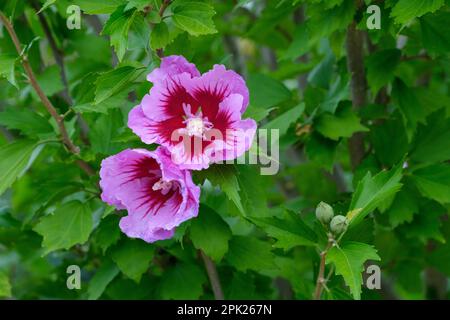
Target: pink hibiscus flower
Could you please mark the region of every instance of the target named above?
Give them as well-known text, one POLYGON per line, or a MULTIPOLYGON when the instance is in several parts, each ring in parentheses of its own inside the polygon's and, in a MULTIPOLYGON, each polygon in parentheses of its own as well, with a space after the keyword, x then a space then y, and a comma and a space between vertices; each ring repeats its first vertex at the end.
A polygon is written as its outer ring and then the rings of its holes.
POLYGON ((128 236, 132 238, 140 238, 147 242, 152 242, 169 238, 173 236, 176 227, 183 222, 198 215, 200 188, 193 183, 190 172, 186 170, 182 170, 171 161, 171 156, 165 148, 160 147, 154 151, 149 151, 141 149, 128 149, 107 158, 102 161, 100 173, 100 185, 102 189, 102 200, 118 209, 126 209, 129 214, 120 220, 120 228, 128 236))
POLYGON ((215 65, 213 69, 201 75, 194 64, 189 63, 183 56, 170 56, 162 59, 161 66, 150 73, 146 79, 154 83, 150 93, 145 96, 140 104, 131 110, 128 121, 128 126, 147 144, 157 143, 166 147, 171 153, 173 162, 185 169, 199 170, 208 168, 209 164, 237 158, 250 148, 256 131, 256 122, 252 119, 241 120, 242 116, 248 104, 249 96, 248 90, 242 77, 233 71, 225 69, 224 65, 215 65))

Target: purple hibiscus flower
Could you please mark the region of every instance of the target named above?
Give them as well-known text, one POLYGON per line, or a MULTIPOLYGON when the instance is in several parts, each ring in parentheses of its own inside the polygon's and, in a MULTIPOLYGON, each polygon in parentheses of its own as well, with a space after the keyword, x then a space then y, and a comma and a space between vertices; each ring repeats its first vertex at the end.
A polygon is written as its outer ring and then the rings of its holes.
POLYGON ((128 126, 147 144, 156 143, 166 147, 170 151, 173 162, 185 169, 199 170, 207 168, 212 163, 234 159, 240 156, 250 148, 256 131, 256 122, 252 119, 242 120, 242 115, 248 106, 249 94, 243 78, 233 71, 225 69, 224 65, 215 65, 213 69, 201 75, 194 65, 190 63, 182 56, 170 56, 162 59, 161 66, 150 73, 147 79, 153 83, 152 89, 143 99, 140 105, 136 106, 129 114, 128 126))
POLYGON ((176 227, 183 222, 198 215, 200 188, 193 183, 190 172, 181 169, 171 161, 171 156, 165 148, 160 147, 154 151, 149 151, 142 149, 128 149, 107 158, 102 161, 100 173, 100 185, 102 189, 102 200, 118 209, 127 209, 128 215, 120 219, 120 228, 126 235, 132 238, 140 238, 147 242, 152 242, 169 238, 173 236, 176 227))

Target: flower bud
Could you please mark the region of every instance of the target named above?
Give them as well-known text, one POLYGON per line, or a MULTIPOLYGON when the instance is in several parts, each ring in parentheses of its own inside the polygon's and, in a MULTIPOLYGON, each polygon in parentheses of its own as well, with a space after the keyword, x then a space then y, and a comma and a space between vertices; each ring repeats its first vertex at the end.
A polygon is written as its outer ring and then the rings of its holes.
POLYGON ((341 215, 337 215, 331 220, 330 227, 331 231, 335 234, 340 234, 344 232, 347 228, 348 224, 347 218, 346 217, 341 215))
POLYGON ((331 206, 324 202, 320 202, 316 208, 315 215, 316 213, 316 218, 321 222, 325 224, 328 224, 331 220, 333 218, 334 214, 333 208, 331 206))

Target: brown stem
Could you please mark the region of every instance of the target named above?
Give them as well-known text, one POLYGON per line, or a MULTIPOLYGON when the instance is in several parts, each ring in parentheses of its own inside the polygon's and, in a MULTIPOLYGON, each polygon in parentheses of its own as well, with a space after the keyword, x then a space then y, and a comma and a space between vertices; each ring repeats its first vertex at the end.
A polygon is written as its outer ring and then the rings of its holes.
POLYGON ((94 169, 86 162, 80 159, 78 159, 75 161, 80 168, 89 176, 94 176, 96 173, 94 169))
POLYGON ((426 54, 418 54, 420 55, 407 56, 403 56, 401 57, 401 61, 406 61, 419 60, 430 61, 431 59, 431 57, 426 54))
POLYGON ((314 295, 314 300, 320 300, 322 292, 323 287, 325 284, 326 280, 324 276, 325 271, 326 257, 327 254, 330 248, 332 247, 333 243, 333 239, 329 238, 327 246, 324 251, 323 250, 320 254, 320 261, 319 272, 317 278, 315 290, 314 295))
MULTIPOLYGON (((357 111, 366 104, 366 93, 367 87, 364 66, 364 51, 363 49, 364 33, 356 28, 356 22, 354 21, 348 26, 346 43, 347 55, 347 69, 351 76, 351 89, 353 109, 357 111)), ((360 163, 364 156, 364 135, 360 132, 354 134, 349 141, 349 145, 352 168, 356 168, 360 163)))
POLYGON ((164 0, 159 10, 159 16, 162 18, 165 11, 170 4, 171 2, 171 0, 164 0))
POLYGON ((215 300, 224 300, 224 296, 221 285, 217 270, 215 265, 213 261, 201 250, 200 249, 200 254, 203 260, 212 288, 214 294, 215 300))
MULTIPOLYGON (((33 71, 27 57, 26 52, 22 56, 22 63, 31 85, 38 95, 43 104, 52 117, 54 118, 57 124, 63 143, 67 147, 68 151, 75 155, 79 155, 80 151, 79 147, 74 144, 69 135, 65 126, 64 121, 64 117, 58 113, 56 109, 47 97, 41 88, 37 81, 33 71)), ((0 11, 0 19, 8 32, 19 55, 22 55, 22 50, 21 45, 17 35, 11 23, 4 13, 0 11)), ((83 166, 88 167, 90 165, 86 163, 80 159, 76 161, 78 164, 83 163, 83 166)), ((92 169, 91 169, 88 174, 94 173, 92 169)))
MULTIPOLYGON (((55 120, 58 126, 63 142, 71 153, 75 154, 79 154, 80 150, 72 141, 69 136, 64 124, 64 118, 60 115, 52 104, 47 97, 39 85, 29 62, 25 52, 22 57, 22 64, 26 72, 31 85, 38 95, 47 110, 50 114, 55 120)), ((11 23, 7 17, 0 11, 0 19, 5 26, 12 39, 12 40, 19 55, 21 55, 22 49, 19 40, 11 23)))

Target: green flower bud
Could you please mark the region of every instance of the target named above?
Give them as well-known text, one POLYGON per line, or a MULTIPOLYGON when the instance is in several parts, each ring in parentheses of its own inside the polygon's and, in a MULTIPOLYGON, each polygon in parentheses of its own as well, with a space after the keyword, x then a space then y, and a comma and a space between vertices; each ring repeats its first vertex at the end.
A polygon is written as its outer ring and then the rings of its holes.
POLYGON ((325 224, 328 224, 331 220, 333 218, 334 214, 333 208, 331 206, 324 202, 320 202, 316 208, 315 215, 316 213, 316 218, 321 222, 325 224))
POLYGON ((346 217, 341 215, 337 215, 331 220, 330 227, 331 231, 335 234, 340 234, 344 232, 347 228, 348 224, 347 218, 346 217))

